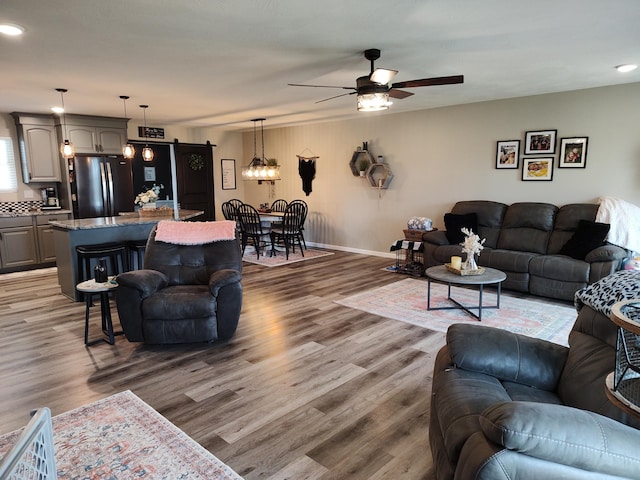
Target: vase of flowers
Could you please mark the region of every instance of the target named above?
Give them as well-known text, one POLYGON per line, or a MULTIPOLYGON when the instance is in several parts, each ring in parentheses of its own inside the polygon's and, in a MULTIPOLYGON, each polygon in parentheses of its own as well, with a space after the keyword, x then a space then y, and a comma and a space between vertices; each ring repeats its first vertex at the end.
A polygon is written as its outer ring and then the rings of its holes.
POLYGON ((465 234, 465 240, 460 245, 463 247, 461 251, 467 254, 465 262, 462 264, 462 268, 466 270, 477 270, 478 268, 476 261, 475 256, 480 254, 481 250, 484 248, 483 245, 486 239, 480 240, 479 236, 470 229, 464 227, 460 230, 465 234))
POLYGON ((156 209, 156 201, 158 200, 160 192, 165 186, 162 184, 158 185, 154 183, 152 187, 148 188, 142 192, 137 195, 134 201, 135 204, 144 209, 156 209))

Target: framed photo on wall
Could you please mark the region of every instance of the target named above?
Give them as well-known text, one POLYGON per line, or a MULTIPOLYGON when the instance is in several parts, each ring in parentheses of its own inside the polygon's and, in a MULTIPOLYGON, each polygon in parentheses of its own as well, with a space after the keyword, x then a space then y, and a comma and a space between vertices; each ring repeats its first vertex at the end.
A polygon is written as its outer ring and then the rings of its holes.
POLYGON ((526 132, 525 139, 525 155, 550 154, 554 154, 556 142, 557 130, 540 130, 538 131, 532 131, 526 132))
POLYGON ((559 168, 586 168, 586 162, 588 137, 574 137, 572 138, 562 138, 561 140, 559 164, 558 163, 559 168))
POLYGON ((522 177, 522 181, 552 181, 554 157, 546 157, 544 158, 523 158, 522 177))
POLYGON ((520 140, 509 140, 507 141, 498 141, 497 144, 495 169, 518 169, 519 158, 520 140))
POLYGON ((221 159, 222 183, 222 190, 236 190, 236 180, 235 159, 221 159))

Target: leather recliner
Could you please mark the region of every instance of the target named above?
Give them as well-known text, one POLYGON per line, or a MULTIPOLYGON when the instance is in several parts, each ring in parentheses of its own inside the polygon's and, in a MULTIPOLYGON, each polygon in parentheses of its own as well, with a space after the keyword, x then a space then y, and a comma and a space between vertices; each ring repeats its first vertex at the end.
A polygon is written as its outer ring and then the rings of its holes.
POLYGON ((621 300, 640 297, 640 272, 623 271, 615 273, 576 293, 576 303, 579 313, 569 337, 569 347, 477 324, 454 324, 448 329, 446 345, 437 354, 433 377, 429 437, 437 480, 461 479, 532 479, 554 478, 589 479, 640 478, 640 420, 617 408, 605 395, 605 377, 614 370, 617 327, 609 318, 611 304, 621 300))
POLYGON ((116 294, 117 310, 125 336, 130 342, 143 342, 149 344, 163 344, 205 342, 230 339, 236 331, 242 306, 242 255, 238 239, 217 241, 199 245, 181 245, 156 241, 156 227, 150 234, 147 244, 144 261, 144 269, 123 273, 117 276, 118 288, 116 294))

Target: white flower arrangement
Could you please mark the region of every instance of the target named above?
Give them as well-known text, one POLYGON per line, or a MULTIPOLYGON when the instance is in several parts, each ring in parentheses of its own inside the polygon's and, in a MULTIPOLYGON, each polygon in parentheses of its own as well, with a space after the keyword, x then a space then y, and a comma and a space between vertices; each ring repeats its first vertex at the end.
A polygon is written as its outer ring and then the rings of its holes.
POLYGON ((137 195, 134 201, 136 205, 142 206, 149 203, 154 203, 158 200, 160 191, 164 188, 163 184, 158 185, 154 183, 152 187, 141 193, 137 195))
POLYGON ((481 240, 477 234, 476 234, 470 229, 464 227, 460 229, 465 236, 466 236, 464 241, 459 244, 463 247, 461 252, 467 253, 467 258, 472 258, 475 254, 479 255, 481 251, 484 248, 483 245, 487 238, 481 240))

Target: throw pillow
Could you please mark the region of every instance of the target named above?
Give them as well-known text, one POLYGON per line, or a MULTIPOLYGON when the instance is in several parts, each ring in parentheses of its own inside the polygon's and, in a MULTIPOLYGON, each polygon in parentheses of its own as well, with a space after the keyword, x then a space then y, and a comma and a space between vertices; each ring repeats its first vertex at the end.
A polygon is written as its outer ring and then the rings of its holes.
POLYGON ((576 259, 584 260, 587 254, 592 250, 603 245, 610 228, 609 224, 585 220, 580 220, 577 229, 571 237, 560 250, 559 254, 569 256, 576 259))
POLYGON ((459 244, 464 241, 465 235, 461 232, 461 228, 465 227, 477 234, 478 232, 477 213, 461 214, 456 214, 448 213, 444 215, 444 221, 446 230, 445 234, 450 244, 459 244))

